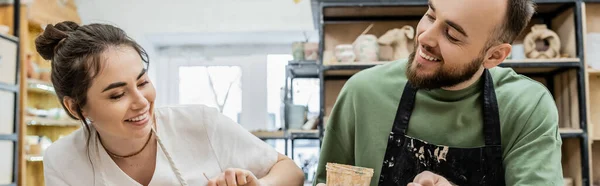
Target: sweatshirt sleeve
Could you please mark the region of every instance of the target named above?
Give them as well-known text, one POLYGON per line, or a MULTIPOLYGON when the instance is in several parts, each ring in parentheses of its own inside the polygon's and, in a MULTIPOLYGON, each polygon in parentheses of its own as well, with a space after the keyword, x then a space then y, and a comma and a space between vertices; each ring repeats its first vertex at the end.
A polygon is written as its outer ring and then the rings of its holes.
POLYGON ((528 119, 524 120, 524 128, 519 132, 518 137, 507 153, 504 159, 505 171, 505 179, 507 185, 532 185, 563 186, 563 178, 561 160, 561 150, 562 140, 558 129, 559 125, 558 121, 558 112, 553 99, 549 94, 544 94, 540 99, 528 119))

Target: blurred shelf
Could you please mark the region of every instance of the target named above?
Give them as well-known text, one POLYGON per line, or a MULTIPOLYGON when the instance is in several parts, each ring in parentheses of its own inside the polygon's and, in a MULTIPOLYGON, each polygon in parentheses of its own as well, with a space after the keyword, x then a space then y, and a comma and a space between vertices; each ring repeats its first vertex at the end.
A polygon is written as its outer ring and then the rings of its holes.
POLYGON ((289 74, 291 78, 318 78, 319 68, 320 68, 316 61, 305 61, 301 62, 295 61, 290 61, 286 67, 288 70, 289 74))
POLYGON ((19 42, 19 38, 12 36, 13 35, 0 34, 0 38, 11 41, 15 43, 18 43, 19 42))
POLYGON ((358 69, 364 69, 379 65, 386 64, 393 61, 375 61, 373 62, 347 62, 341 63, 341 62, 329 64, 324 65, 325 70, 339 70, 358 69))
MULTIPOLYGON (((402 20, 417 21, 422 18, 427 9, 428 0, 402 0, 398 1, 382 0, 348 0, 344 1, 340 0, 311 0, 311 6, 313 23, 315 29, 320 29, 322 24, 368 21, 398 21, 402 20)), ((555 16, 569 8, 574 6, 580 0, 534 0, 537 4, 536 13, 532 16, 536 17, 555 16)), ((600 0, 582 0, 586 2, 599 2, 600 0)))
POLYGON ((582 129, 575 129, 563 128, 559 128, 559 132, 562 138, 575 138, 583 136, 584 133, 582 129))
POLYGON ((18 139, 18 135, 16 134, 0 134, 0 141, 5 141, 3 140, 12 141, 17 141, 18 139))
MULTIPOLYGON (((561 58, 559 59, 542 59, 506 60, 498 66, 503 67, 507 67, 512 68, 516 71, 520 73, 545 73, 552 72, 559 69, 568 68, 575 68, 580 67, 582 61, 578 58, 561 58)), ((362 62, 342 63, 338 63, 328 64, 323 66, 323 70, 326 76, 350 76, 362 70, 370 68, 379 65, 389 63, 392 61, 380 61, 376 62, 362 62)))
POLYGON ((538 59, 510 60, 506 60, 498 66, 503 67, 513 68, 512 69, 519 73, 527 74, 544 73, 551 73, 567 69, 578 68, 583 64, 579 58, 560 58, 558 59, 538 59))
POLYGON ((319 130, 298 130, 290 129, 288 131, 290 139, 320 139, 319 136, 319 130))
POLYGON ((42 162, 43 160, 43 156, 39 155, 27 155, 26 157, 26 161, 29 162, 42 162))
POLYGON ((319 130, 305 130, 295 129, 291 129, 286 132, 282 131, 256 131, 250 132, 254 135, 259 138, 264 140, 267 139, 319 139, 319 130))
POLYGON ((379 61, 375 62, 361 62, 341 63, 326 64, 323 67, 324 76, 351 76, 362 70, 370 68, 378 65, 382 65, 391 62, 389 61, 379 61))
POLYGON ((19 88, 18 86, 13 84, 14 85, 3 83, 5 82, 0 82, 0 90, 8 91, 12 92, 16 92, 20 89, 19 88))
POLYGON ((25 119, 27 126, 46 126, 65 127, 75 127, 79 126, 79 122, 75 120, 70 119, 60 120, 46 118, 36 117, 26 116, 26 119, 25 119))
POLYGON ((598 69, 596 69, 588 67, 587 69, 587 73, 590 75, 600 75, 600 70, 598 69))
POLYGON ((55 90, 51 83, 33 79, 28 79, 27 82, 28 86, 27 87, 28 92, 33 92, 46 94, 50 94, 55 95, 55 90))
POLYGON ((528 63, 545 62, 551 63, 562 62, 579 62, 581 61, 580 58, 556 58, 554 59, 524 59, 520 60, 510 59, 505 60, 504 63, 528 63))
POLYGON ((511 67, 579 67, 582 61, 578 58, 560 58, 558 59, 533 59, 515 60, 511 59, 507 60, 500 64, 500 66, 511 67))
POLYGON ((264 140, 267 139, 287 139, 285 134, 284 131, 253 131, 252 134, 259 138, 264 140))
POLYGON ((317 61, 315 60, 302 60, 300 61, 296 60, 295 60, 288 61, 288 64, 291 65, 296 65, 311 64, 317 64, 317 61))

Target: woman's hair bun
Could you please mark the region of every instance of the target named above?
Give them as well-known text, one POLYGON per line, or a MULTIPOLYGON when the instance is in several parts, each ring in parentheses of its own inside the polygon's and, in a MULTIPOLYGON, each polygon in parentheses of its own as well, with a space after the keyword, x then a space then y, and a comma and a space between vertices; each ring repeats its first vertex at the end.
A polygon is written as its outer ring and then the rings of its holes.
POLYGON ((56 24, 55 26, 51 24, 47 25, 43 33, 35 39, 35 44, 37 52, 45 59, 48 60, 52 59, 54 57, 57 47, 62 43, 64 39, 68 37, 70 33, 75 32, 79 26, 78 24, 70 21, 65 21, 56 24))

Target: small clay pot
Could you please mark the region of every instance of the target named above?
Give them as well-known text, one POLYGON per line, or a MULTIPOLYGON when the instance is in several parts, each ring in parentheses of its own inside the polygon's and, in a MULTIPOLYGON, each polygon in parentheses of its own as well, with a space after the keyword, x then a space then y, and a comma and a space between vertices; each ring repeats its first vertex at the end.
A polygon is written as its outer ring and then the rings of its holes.
POLYGON ((527 34, 524 40, 524 45, 525 53, 527 58, 536 59, 547 59, 560 58, 560 51, 561 43, 558 35, 547 27, 545 24, 535 24, 531 29, 531 33, 527 34), (545 46, 546 41, 549 45, 545 46))
POLYGON ((340 45, 336 46, 336 48, 335 55, 339 63, 340 62, 345 63, 354 62, 356 58, 356 56, 354 52, 353 47, 352 45, 344 44, 342 45, 340 45))

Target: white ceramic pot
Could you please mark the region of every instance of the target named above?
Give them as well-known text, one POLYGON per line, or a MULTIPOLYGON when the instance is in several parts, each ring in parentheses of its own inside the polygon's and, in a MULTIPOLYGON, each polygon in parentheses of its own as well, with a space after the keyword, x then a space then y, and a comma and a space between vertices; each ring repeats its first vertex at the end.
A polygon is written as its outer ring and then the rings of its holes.
POLYGON ((344 45, 340 45, 336 46, 335 55, 339 63, 340 62, 345 63, 354 62, 356 58, 356 56, 354 52, 353 46, 348 44, 342 44, 344 45))

